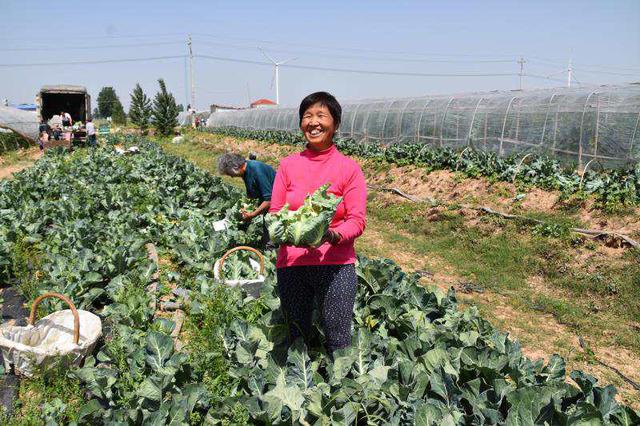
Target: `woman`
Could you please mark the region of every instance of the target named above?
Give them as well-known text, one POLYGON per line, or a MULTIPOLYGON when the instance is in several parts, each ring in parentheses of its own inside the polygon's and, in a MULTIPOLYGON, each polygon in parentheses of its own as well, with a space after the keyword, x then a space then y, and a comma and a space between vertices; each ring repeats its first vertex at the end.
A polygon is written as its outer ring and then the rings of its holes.
POLYGON ((317 300, 328 353, 351 345, 351 328, 357 281, 355 262, 354 240, 364 232, 366 220, 366 185, 363 173, 357 163, 340 153, 332 141, 341 121, 341 106, 333 96, 325 92, 315 92, 302 100, 299 110, 299 124, 307 143, 305 150, 287 157, 281 163, 276 175, 269 212, 277 212, 287 203, 292 211, 301 206, 306 196, 327 183, 331 184, 328 192, 343 198, 321 245, 316 248, 281 245, 276 262, 278 286, 282 309, 289 326, 290 343, 299 337, 309 339, 312 328, 312 312, 315 298, 317 300))
MULTIPOLYGON (((257 199, 260 203, 256 209, 252 211, 241 211, 243 219, 248 222, 259 216, 265 215, 271 205, 272 190, 275 176, 275 170, 270 166, 253 158, 247 161, 244 157, 233 153, 227 153, 219 157, 218 162, 218 170, 220 174, 227 175, 233 177, 242 177, 246 187, 247 197, 251 199, 257 199)), ((263 246, 268 247, 269 239, 263 217, 263 246)))

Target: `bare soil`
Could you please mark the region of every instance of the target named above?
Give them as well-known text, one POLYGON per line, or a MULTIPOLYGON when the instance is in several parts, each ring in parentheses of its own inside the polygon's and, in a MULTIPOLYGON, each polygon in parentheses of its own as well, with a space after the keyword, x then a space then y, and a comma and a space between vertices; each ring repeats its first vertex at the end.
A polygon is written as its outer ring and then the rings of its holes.
POLYGON ((21 150, 11 153, 11 159, 8 155, 0 156, 0 179, 12 178, 13 174, 29 167, 38 159, 42 156, 42 152, 37 148, 30 148, 25 150, 21 150))

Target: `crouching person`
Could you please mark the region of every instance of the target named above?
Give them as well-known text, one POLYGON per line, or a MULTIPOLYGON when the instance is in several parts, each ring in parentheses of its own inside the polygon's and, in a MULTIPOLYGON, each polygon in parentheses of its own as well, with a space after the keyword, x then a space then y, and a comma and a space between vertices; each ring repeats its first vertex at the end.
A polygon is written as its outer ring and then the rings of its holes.
POLYGON ((251 221, 258 216, 262 216, 263 228, 262 246, 268 248, 269 238, 264 218, 264 214, 268 212, 271 205, 272 190, 276 173, 272 167, 262 162, 255 160, 246 160, 243 156, 232 153, 228 153, 221 156, 218 161, 218 167, 219 173, 225 175, 233 177, 241 177, 245 184, 247 197, 251 199, 257 199, 260 203, 258 207, 252 211, 242 211, 242 216, 245 221, 251 221))

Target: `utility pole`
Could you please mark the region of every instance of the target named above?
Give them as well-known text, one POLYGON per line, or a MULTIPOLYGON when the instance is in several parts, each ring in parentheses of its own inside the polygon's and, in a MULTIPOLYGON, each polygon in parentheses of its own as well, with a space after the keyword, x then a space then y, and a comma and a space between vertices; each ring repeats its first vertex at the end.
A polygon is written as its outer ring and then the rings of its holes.
POLYGON ((573 70, 572 67, 572 59, 570 59, 569 62, 567 72, 568 72, 567 77, 567 87, 570 88, 571 86, 571 82, 573 78, 572 75, 573 70))
POLYGON ((191 107, 194 111, 196 109, 195 104, 195 88, 194 77, 193 62, 193 58, 192 39, 189 33, 188 40, 188 44, 187 42, 189 53, 189 57, 190 79, 191 101, 191 107))
POLYGON ((520 66, 519 77, 519 90, 522 90, 523 88, 523 84, 524 66, 525 62, 526 62, 523 57, 519 57, 521 58, 517 61, 520 66))
POLYGON ((249 82, 246 83, 246 84, 248 99, 248 104, 250 107, 251 101, 251 95, 249 82))

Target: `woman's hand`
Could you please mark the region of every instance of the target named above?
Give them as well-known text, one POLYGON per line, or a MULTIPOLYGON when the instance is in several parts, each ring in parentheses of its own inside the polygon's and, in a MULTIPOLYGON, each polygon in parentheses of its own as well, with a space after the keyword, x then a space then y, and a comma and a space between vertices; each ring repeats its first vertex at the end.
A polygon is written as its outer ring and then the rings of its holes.
POLYGON ((321 240, 319 245, 312 246, 310 245, 300 245, 295 247, 310 249, 316 249, 325 243, 329 243, 330 245, 334 245, 339 243, 342 237, 338 232, 331 230, 327 230, 323 236, 321 240))
POLYGON ((247 212, 246 210, 242 209, 240 210, 242 217, 243 221, 248 222, 252 220, 255 216, 255 212, 247 212))
POLYGON ((321 242, 327 242, 332 245, 335 245, 339 243, 341 239, 341 235, 337 232, 329 229, 325 233, 322 238, 321 242))

